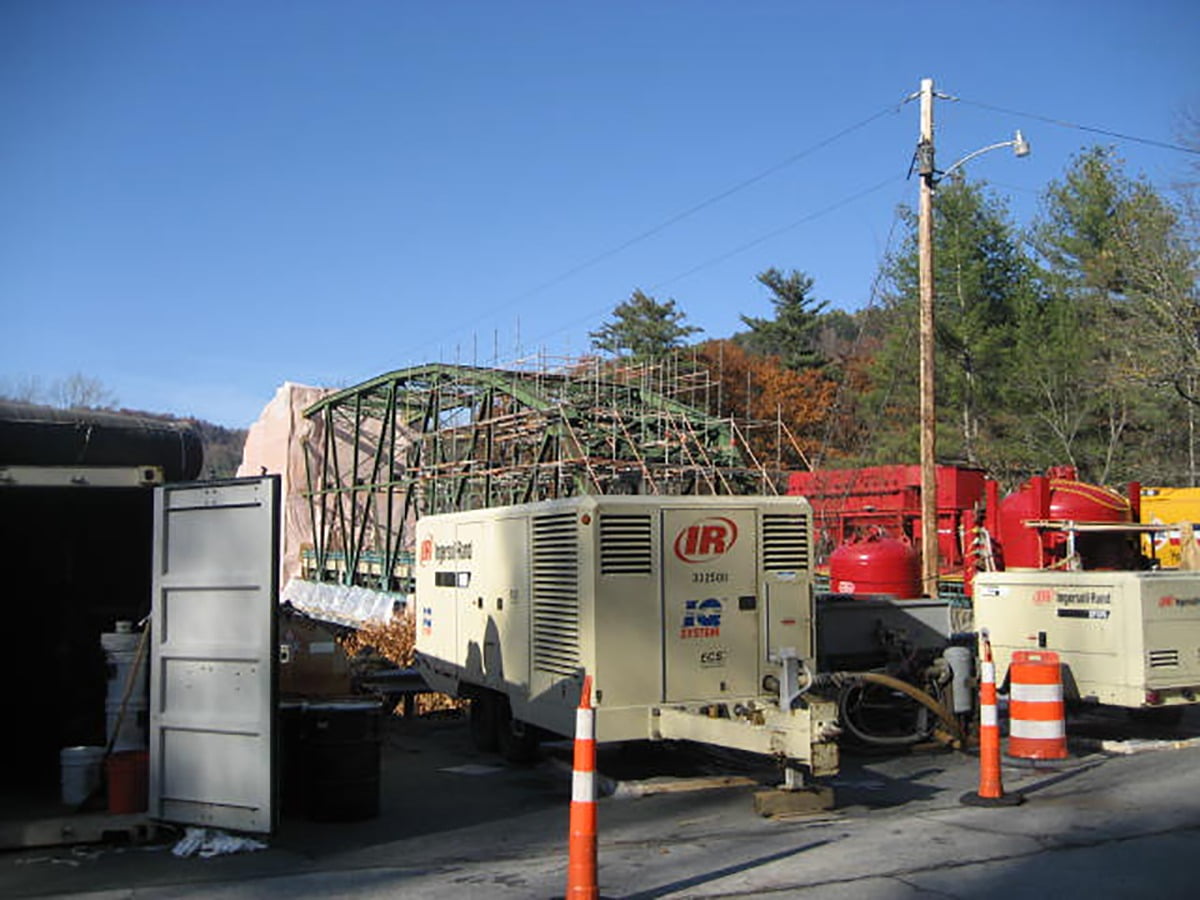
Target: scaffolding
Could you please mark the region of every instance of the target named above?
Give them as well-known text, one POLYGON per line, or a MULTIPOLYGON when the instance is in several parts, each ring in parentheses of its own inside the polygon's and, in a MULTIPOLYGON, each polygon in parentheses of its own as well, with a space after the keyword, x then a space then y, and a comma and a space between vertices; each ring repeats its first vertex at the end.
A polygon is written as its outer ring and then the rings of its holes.
POLYGON ((413 524, 418 516, 589 494, 724 494, 779 493, 776 477, 753 458, 735 421, 705 412, 720 407, 719 387, 707 370, 677 356, 657 365, 630 365, 596 358, 554 363, 543 357, 505 369, 433 363, 391 372, 330 395, 303 411, 314 427, 304 447, 312 546, 306 549, 306 578, 404 592, 411 573, 413 524))

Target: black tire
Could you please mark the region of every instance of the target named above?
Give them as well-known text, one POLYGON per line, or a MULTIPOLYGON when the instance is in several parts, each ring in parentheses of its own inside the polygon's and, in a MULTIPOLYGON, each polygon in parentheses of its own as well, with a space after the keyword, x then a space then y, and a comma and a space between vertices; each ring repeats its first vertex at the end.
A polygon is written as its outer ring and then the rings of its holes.
POLYGON ((469 731, 472 744, 477 750, 484 752, 495 752, 498 747, 498 696, 489 691, 471 697, 469 711, 469 731))
POLYGON ((536 727, 517 719, 513 718, 508 700, 501 696, 497 705, 496 730, 499 752, 506 761, 516 764, 527 764, 535 760, 537 756, 540 736, 536 727))

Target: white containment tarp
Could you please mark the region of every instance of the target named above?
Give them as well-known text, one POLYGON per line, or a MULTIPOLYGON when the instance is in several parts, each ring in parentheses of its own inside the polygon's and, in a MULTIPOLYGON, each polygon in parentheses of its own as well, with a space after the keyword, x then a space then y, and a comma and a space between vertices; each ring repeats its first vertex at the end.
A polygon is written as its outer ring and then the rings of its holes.
POLYGON ((249 429, 244 448, 242 462, 237 473, 239 477, 251 477, 266 474, 280 474, 283 499, 282 543, 280 583, 286 584, 288 580, 300 574, 302 546, 314 543, 308 501, 302 494, 307 488, 303 441, 310 438, 315 446, 320 446, 319 423, 304 418, 303 410, 330 394, 330 389, 314 387, 285 382, 249 429))
POLYGON ((386 625, 391 621, 393 614, 408 605, 408 599, 405 595, 385 593, 360 587, 311 582, 296 578, 289 581, 280 594, 280 602, 289 604, 298 611, 318 620, 359 628, 370 625, 386 625))

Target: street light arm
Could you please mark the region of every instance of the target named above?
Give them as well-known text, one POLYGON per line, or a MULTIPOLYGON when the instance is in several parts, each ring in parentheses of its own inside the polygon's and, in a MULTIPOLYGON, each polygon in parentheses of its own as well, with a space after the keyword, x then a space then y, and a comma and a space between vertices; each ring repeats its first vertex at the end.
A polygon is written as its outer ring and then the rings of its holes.
POLYGON ((1012 146, 1016 156, 1023 157, 1030 154, 1031 147, 1018 129, 1014 138, 1010 140, 996 143, 983 147, 968 154, 955 162, 939 175, 944 178, 969 161, 981 155, 994 150, 1012 146))

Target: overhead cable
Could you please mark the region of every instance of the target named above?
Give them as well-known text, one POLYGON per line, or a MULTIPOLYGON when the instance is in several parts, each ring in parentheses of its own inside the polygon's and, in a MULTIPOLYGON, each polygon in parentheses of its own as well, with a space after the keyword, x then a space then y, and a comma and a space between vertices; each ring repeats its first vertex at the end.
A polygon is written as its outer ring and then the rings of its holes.
POLYGON ((1061 127, 1073 129, 1146 145, 1200 156, 1200 148, 1192 148, 1182 145, 1128 134, 1098 127, 1083 125, 1065 120, 1006 108, 961 98, 954 98, 959 102, 991 111, 1032 119, 1061 127))
POLYGON ((650 290, 655 291, 744 252, 796 228, 835 211, 855 201, 878 191, 892 183, 903 180, 901 176, 894 175, 798 219, 696 265, 683 272, 652 285, 650 290))
POLYGON ((754 185, 828 146, 864 128, 890 113, 897 113, 902 104, 892 104, 826 137, 757 173, 677 213, 624 241, 587 259, 551 278, 493 307, 489 312, 493 316, 600 263, 706 209, 754 185))
POLYGON ((887 114, 896 110, 896 106, 890 106, 796 153, 750 177, 674 215, 625 241, 578 264, 570 269, 510 300, 506 306, 527 298, 617 254, 657 234, 703 210, 759 182, 839 140, 863 128, 887 114))
MULTIPOLYGON (((812 221, 820 218, 903 179, 901 175, 893 175, 869 187, 856 192, 822 208, 699 263, 682 272, 652 284, 647 290, 654 292, 712 266, 720 263, 812 221)), ((588 322, 604 315, 612 309, 610 305, 600 309, 596 309, 536 338, 535 341, 541 341, 559 334, 584 322, 588 322)))

